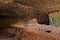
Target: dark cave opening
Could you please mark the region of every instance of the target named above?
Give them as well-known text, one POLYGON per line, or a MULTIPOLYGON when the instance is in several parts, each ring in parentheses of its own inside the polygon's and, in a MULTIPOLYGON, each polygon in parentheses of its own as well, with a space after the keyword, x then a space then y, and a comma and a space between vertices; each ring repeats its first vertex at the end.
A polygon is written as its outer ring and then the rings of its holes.
POLYGON ((39 14, 36 16, 36 18, 38 23, 41 24, 49 25, 49 15, 47 13, 43 12, 39 14))

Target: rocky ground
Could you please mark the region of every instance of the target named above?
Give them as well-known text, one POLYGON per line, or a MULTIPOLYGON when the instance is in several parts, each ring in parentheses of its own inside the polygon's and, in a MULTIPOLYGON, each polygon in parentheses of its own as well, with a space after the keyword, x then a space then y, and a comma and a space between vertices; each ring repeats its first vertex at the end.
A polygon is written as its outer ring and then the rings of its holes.
POLYGON ((15 30, 15 36, 8 37, 2 38, 0 38, 0 40, 60 40, 60 30, 59 32, 60 28, 60 27, 50 26, 46 25, 34 24, 28 24, 24 26, 19 27, 21 26, 19 25, 13 25, 14 28, 12 28, 10 31, 9 29, 10 33, 14 32, 12 29, 16 29, 17 28, 16 32, 15 30))
POLYGON ((25 26, 27 27, 23 26, 20 27, 20 25, 16 25, 15 23, 14 27, 21 28, 22 28, 26 29, 24 28, 29 29, 35 31, 39 31, 37 32, 41 31, 44 32, 55 35, 59 36, 60 32, 60 26, 58 26, 46 25, 43 24, 43 25, 37 23, 35 24, 28 24, 25 26))

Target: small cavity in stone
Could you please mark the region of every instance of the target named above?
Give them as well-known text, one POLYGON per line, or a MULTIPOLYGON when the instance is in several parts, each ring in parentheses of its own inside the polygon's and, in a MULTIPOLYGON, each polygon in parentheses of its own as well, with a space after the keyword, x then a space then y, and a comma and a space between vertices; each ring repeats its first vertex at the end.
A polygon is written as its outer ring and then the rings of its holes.
POLYGON ((49 33, 52 31, 50 30, 45 31, 49 33))

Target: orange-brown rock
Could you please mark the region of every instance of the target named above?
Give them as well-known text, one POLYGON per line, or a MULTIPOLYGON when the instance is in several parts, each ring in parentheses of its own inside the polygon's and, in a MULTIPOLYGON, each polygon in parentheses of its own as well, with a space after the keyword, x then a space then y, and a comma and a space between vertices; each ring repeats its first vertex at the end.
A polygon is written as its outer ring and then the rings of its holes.
MULTIPOLYGON (((18 40, 60 40, 59 36, 50 34, 42 31, 36 31, 36 28, 34 31, 34 27, 33 25, 31 30, 28 25, 26 29, 25 26, 23 29, 19 29, 21 30, 16 32, 16 36, 18 40)), ((17 27, 17 26, 16 25, 16 27, 17 27)), ((37 27, 38 27, 38 26, 37 25, 37 27)))
POLYGON ((30 6, 32 6, 40 10, 43 10, 48 12, 49 10, 50 12, 56 10, 60 10, 60 0, 22 0, 24 1, 20 0, 16 1, 18 0, 14 0, 14 2, 19 3, 30 6))

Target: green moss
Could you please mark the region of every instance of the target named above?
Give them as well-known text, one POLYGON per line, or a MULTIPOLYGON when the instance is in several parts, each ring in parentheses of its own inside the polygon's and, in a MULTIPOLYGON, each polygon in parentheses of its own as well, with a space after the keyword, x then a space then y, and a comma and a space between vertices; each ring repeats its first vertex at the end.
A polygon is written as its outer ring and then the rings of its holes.
POLYGON ((58 13, 55 13, 51 14, 49 18, 50 20, 50 25, 56 25, 56 26, 60 25, 60 14, 58 13))

